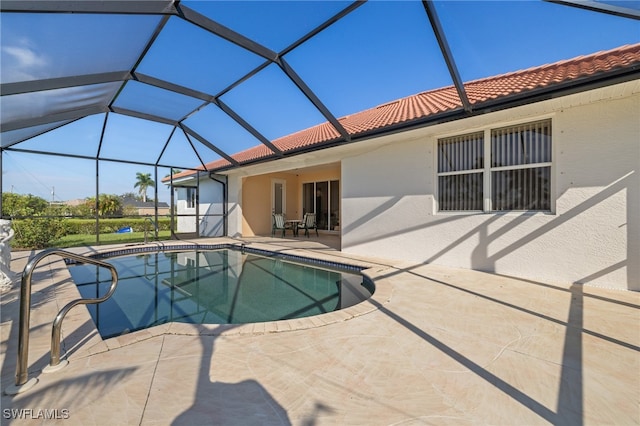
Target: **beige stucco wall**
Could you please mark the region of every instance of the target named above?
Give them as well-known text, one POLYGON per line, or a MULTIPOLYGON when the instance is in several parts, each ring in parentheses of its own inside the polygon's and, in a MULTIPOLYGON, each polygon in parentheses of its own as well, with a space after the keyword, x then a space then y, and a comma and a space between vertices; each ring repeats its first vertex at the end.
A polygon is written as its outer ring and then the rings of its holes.
POLYGON ((270 235, 272 226, 271 222, 272 184, 272 179, 280 179, 286 181, 286 216, 297 217, 297 175, 290 173, 274 173, 243 178, 241 199, 244 214, 242 220, 242 236, 270 235))
MULTIPOLYGON (((142 216, 147 215, 155 215, 155 209, 153 208, 139 208, 138 210, 138 214, 142 216)), ((170 213, 170 209, 161 207, 159 208, 158 209, 158 215, 161 216, 169 215, 170 213)))

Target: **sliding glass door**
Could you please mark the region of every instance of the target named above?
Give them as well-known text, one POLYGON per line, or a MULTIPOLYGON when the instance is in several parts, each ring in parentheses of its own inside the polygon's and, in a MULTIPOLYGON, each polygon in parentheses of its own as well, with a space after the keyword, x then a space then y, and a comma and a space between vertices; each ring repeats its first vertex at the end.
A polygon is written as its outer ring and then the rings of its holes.
POLYGON ((303 183, 303 203, 302 207, 303 213, 315 213, 318 229, 333 231, 339 229, 340 219, 340 205, 339 180, 333 180, 331 181, 323 181, 303 183))

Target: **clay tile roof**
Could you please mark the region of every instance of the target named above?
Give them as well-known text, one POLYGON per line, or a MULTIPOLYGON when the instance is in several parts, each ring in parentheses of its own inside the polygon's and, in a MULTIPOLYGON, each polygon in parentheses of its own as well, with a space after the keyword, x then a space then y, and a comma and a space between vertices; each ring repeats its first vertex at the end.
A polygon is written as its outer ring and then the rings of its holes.
MULTIPOLYGON (((638 43, 558 62, 500 75, 471 81, 464 84, 465 90, 471 104, 475 106, 487 101, 568 82, 596 74, 640 65, 640 43, 638 43)), ((350 135, 356 135, 445 112, 462 108, 462 104, 453 85, 417 94, 337 119, 350 135)), ((340 136, 330 123, 326 122, 277 139, 271 142, 283 152, 300 150, 317 144, 338 140, 340 136)), ((268 157, 277 157, 266 146, 260 145, 235 154, 231 156, 240 164, 268 157)), ((227 160, 222 159, 206 164, 208 170, 220 169, 231 165, 227 160)), ((187 171, 173 176, 174 178, 191 175, 193 171, 187 171)))

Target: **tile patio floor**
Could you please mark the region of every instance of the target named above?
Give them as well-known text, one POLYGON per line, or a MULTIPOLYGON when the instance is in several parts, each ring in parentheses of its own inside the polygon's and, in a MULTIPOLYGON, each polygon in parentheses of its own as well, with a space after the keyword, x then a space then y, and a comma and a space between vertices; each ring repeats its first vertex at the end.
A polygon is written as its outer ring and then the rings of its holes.
MULTIPOLYGON (((204 326, 169 324, 102 341, 84 307, 78 306, 68 314, 63 327, 63 350, 71 364, 55 374, 41 373, 49 359, 50 323, 58 310, 78 293, 62 261, 55 256, 34 273, 29 372, 40 381, 30 390, 16 396, 2 396, 2 424, 125 425, 414 425, 423 424, 446 425, 486 424, 503 425, 628 425, 640 423, 640 294, 575 285, 556 285, 430 265, 417 265, 348 256, 314 239, 254 238, 246 241, 256 247, 368 264, 378 290, 372 299, 353 308, 306 319, 237 326, 204 326), (17 413, 36 418, 45 409, 68 419, 9 419, 7 409, 31 409, 17 413)), ((17 349, 18 286, 1 297, 1 386, 4 391, 14 380, 17 349)), ((12 270, 19 274, 27 261, 29 252, 13 253, 12 270)), ((214 239, 199 242, 239 242, 235 240, 214 239)))

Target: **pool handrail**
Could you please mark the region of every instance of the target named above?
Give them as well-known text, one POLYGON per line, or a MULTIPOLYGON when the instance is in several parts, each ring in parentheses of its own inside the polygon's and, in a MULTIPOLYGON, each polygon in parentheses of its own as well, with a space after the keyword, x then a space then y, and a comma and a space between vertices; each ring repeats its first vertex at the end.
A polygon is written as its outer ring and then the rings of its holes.
MULTIPOLYGON (((156 222, 148 216, 147 215, 144 219, 144 223, 146 224, 146 220, 150 222, 154 228, 154 233, 156 242, 158 239, 158 232, 159 230, 156 222)), ((147 236, 147 228, 145 225, 144 230, 144 244, 148 243, 147 236)))
POLYGON ((31 297, 32 275, 37 265, 45 258, 52 255, 58 255, 64 259, 71 259, 81 263, 86 263, 110 269, 112 279, 111 286, 104 296, 97 298, 85 298, 73 300, 63 307, 56 316, 53 322, 51 340, 51 359, 49 367, 50 371, 55 369, 60 363, 60 337, 62 321, 70 309, 80 304, 95 304, 103 302, 110 298, 115 291, 118 281, 117 269, 111 264, 103 261, 73 253, 57 248, 52 248, 43 251, 36 255, 28 262, 23 271, 21 281, 19 335, 15 385, 6 390, 6 394, 16 394, 25 391, 34 385, 38 380, 27 386, 28 374, 29 327, 31 308, 31 297))

